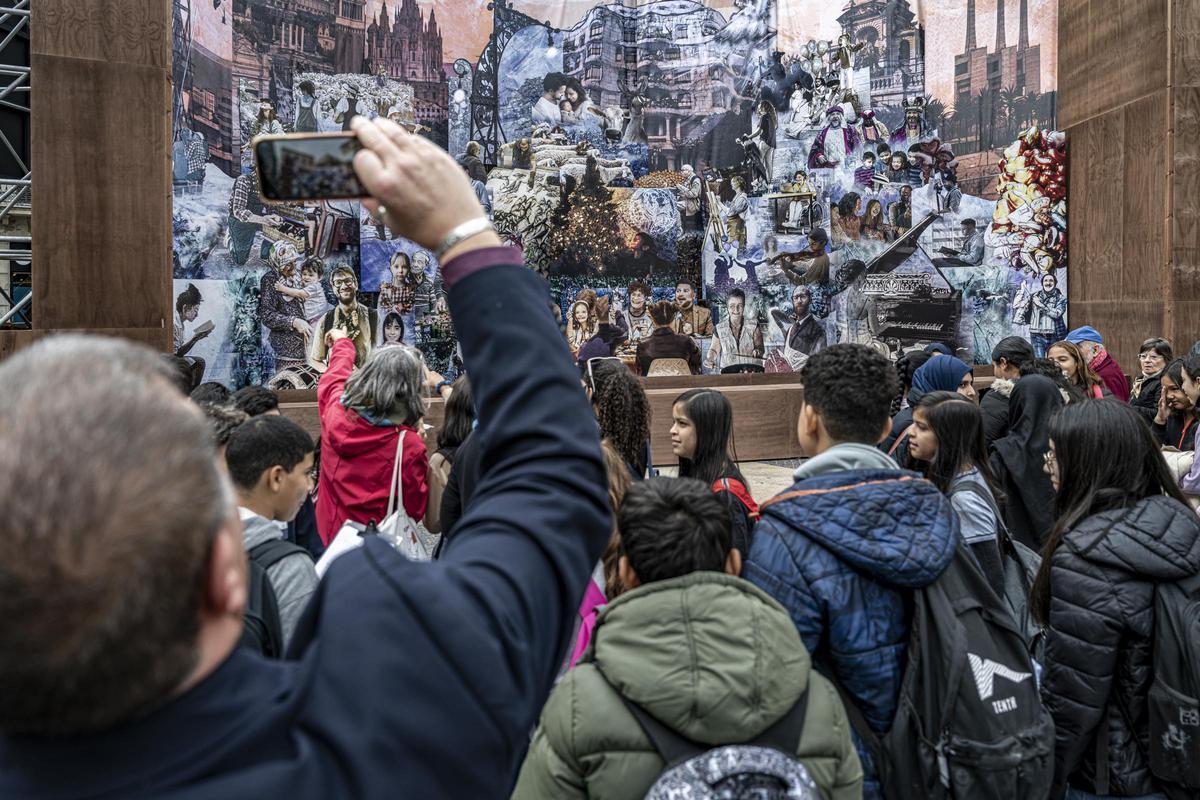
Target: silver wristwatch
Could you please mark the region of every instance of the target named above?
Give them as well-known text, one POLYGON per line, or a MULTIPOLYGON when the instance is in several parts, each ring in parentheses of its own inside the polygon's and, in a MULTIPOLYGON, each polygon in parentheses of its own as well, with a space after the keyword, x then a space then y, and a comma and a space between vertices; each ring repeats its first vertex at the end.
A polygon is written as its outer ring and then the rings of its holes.
POLYGON ((435 251, 435 257, 440 261, 446 252, 454 246, 467 239, 492 229, 491 221, 484 215, 464 222, 453 228, 437 247, 435 251))

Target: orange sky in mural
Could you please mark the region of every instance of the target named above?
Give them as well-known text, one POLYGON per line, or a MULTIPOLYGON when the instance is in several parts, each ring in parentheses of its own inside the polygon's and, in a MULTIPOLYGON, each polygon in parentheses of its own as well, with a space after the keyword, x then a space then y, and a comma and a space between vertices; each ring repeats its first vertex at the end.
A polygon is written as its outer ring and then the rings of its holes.
MULTIPOLYGON (((926 87, 928 94, 948 101, 952 93, 954 57, 964 49, 966 27, 966 0, 910 0, 910 7, 921 18, 925 28, 926 54, 926 87)), ((424 12, 435 9, 445 43, 444 60, 448 63, 461 56, 475 62, 486 45, 491 31, 491 14, 486 10, 487 0, 417 0, 424 12)), ((836 20, 848 3, 824 0, 777 0, 781 49, 794 49, 809 39, 835 39, 841 30, 836 20)), ((1057 83, 1057 0, 1029 0, 1030 43, 1041 45, 1041 88, 1042 92, 1054 90, 1057 83)), ((545 20, 558 29, 570 28, 598 3, 594 0, 512 0, 516 8, 540 21, 545 20)), ((976 40, 990 49, 994 47, 997 0, 976 0, 976 40)), ((1019 32, 1019 0, 1005 0, 1007 44, 1016 44, 1019 32)), ((719 0, 706 4, 728 16, 735 10, 733 0, 719 0)), ((368 0, 368 13, 374 18, 384 0, 368 0)), ((397 0, 388 0, 389 15, 398 6, 397 0)))
MULTIPOLYGON (((487 0, 418 0, 418 4, 427 17, 430 10, 436 10, 436 18, 443 37, 443 61, 450 64, 457 58, 465 58, 474 63, 486 45, 492 29, 492 14, 487 9, 487 0)), ((374 19, 384 0, 368 0, 367 10, 370 18, 374 19)), ((392 16, 400 4, 399 0, 387 0, 388 15, 392 16)))
MULTIPOLYGON (((966 0, 927 0, 922 3, 925 28, 926 54, 926 92, 946 102, 953 100, 954 57, 963 51, 966 37, 966 0)), ((1055 91, 1057 84, 1057 0, 1028 0, 1030 44, 1041 46, 1041 92, 1055 91)), ((976 0, 976 43, 993 51, 995 46, 997 0, 976 0)), ((1005 0, 1005 26, 1006 44, 1013 47, 1019 40, 1019 0, 1005 0)))

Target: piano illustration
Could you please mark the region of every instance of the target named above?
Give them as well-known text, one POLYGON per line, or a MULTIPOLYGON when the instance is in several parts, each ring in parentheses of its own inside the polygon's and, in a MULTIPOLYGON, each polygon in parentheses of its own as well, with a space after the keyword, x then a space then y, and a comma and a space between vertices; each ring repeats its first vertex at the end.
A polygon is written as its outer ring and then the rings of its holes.
POLYGON ((954 349, 959 338, 959 327, 962 311, 962 292, 956 289, 919 244, 920 237, 941 215, 931 212, 867 265, 861 292, 872 299, 869 322, 873 337, 886 342, 898 344, 901 349, 920 343, 942 342, 954 349), (931 271, 895 272, 915 257, 922 259, 931 271), (945 287, 934 284, 935 275, 945 287))

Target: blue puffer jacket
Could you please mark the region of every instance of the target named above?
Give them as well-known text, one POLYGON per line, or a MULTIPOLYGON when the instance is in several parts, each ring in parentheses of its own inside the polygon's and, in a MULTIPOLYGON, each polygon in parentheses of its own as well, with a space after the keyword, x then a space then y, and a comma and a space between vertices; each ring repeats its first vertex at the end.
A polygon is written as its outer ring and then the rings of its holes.
MULTIPOLYGON (((874 731, 887 732, 894 716, 904 667, 909 621, 904 590, 924 587, 938 578, 951 561, 958 536, 958 523, 948 500, 930 483, 912 472, 882 469, 850 469, 803 479, 764 507, 743 576, 777 599, 789 612, 809 652, 828 661, 874 731)), ((864 798, 880 796, 874 765, 856 738, 865 773, 864 798)))

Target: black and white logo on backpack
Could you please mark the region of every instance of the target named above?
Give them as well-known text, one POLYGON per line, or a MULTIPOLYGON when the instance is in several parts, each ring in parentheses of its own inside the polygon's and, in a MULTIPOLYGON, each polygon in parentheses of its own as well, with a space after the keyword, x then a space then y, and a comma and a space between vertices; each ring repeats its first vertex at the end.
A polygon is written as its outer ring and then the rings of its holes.
MULTIPOLYGON (((981 700, 986 701, 992 697, 996 688, 996 678, 1001 677, 1013 683, 1020 683, 1032 677, 1032 672, 1021 672, 989 659, 968 652, 968 660, 981 700)), ((1015 696, 1010 696, 992 702, 993 710, 998 714, 1016 710, 1018 704, 1015 696)))

